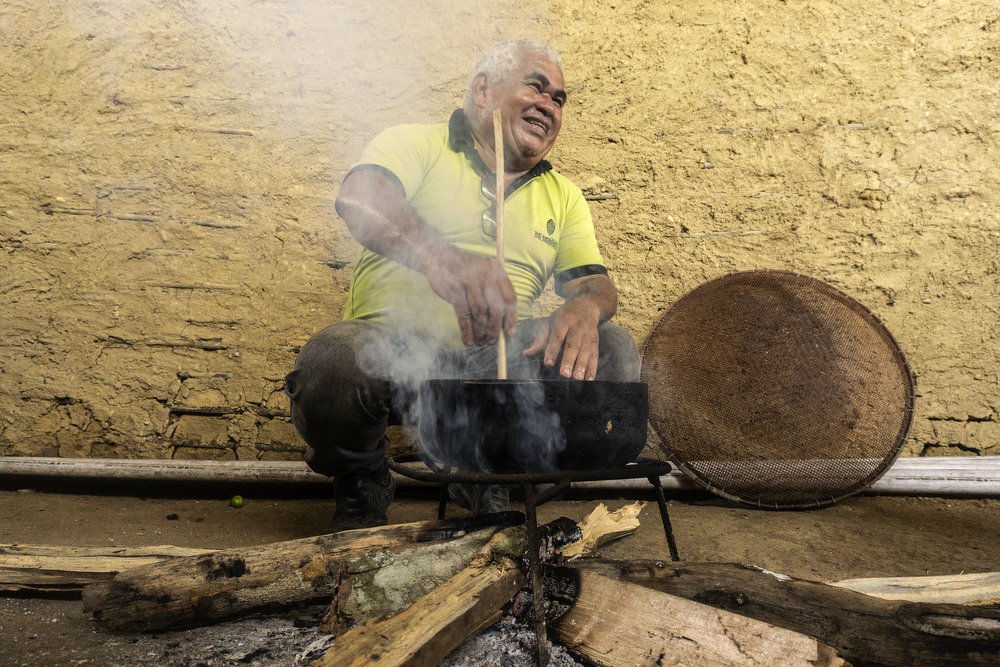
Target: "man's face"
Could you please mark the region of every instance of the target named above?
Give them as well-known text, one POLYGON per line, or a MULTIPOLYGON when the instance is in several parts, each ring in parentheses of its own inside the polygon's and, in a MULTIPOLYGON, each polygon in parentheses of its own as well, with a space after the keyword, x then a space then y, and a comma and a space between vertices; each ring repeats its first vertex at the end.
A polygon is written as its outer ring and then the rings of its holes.
POLYGON ((566 99, 562 72, 558 65, 542 54, 533 52, 526 52, 521 54, 518 64, 507 79, 490 88, 490 108, 499 107, 502 112, 504 130, 505 156, 510 170, 527 170, 542 160, 552 148, 561 128, 562 112, 566 99))

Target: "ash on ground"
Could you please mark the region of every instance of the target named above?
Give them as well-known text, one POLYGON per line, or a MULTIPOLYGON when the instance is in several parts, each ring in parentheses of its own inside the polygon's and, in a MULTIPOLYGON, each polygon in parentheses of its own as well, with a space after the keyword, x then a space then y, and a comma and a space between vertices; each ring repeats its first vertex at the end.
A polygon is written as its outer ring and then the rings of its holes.
MULTIPOLYGON (((479 635, 470 639, 450 654, 440 663, 442 667, 519 667, 537 664, 537 645, 535 632, 510 616, 506 616, 498 623, 479 635)), ((550 663, 551 667, 582 667, 583 663, 576 661, 564 647, 549 642, 550 663)))
POLYGON ((239 666, 264 667, 298 665, 308 665, 323 655, 333 642, 334 637, 321 631, 319 626, 327 605, 314 605, 283 614, 247 617, 243 619, 180 631, 172 631, 155 635, 143 634, 109 633, 104 645, 115 653, 116 659, 107 665, 115 667, 159 667, 166 664, 187 667, 220 667, 239 666))
MULTIPOLYGON (((92 661, 81 655, 78 664, 102 662, 110 667, 159 667, 166 664, 182 667, 286 667, 312 664, 334 646, 336 637, 322 631, 319 626, 327 605, 314 605, 281 614, 260 615, 198 628, 154 634, 107 633, 102 653, 111 652, 116 657, 108 662, 106 657, 92 661)), ((511 616, 505 616, 500 622, 465 643, 443 659, 440 664, 445 667, 519 667, 537 665, 537 646, 534 630, 511 616)), ((550 666, 555 667, 583 667, 563 647, 550 643, 550 666)))

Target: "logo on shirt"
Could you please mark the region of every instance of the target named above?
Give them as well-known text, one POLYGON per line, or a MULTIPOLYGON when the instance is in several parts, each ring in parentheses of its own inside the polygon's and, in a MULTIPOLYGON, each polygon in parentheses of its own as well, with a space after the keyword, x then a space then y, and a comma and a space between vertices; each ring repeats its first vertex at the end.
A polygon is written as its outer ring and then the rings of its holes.
POLYGON ((554 234, 556 228, 555 221, 550 218, 546 224, 546 229, 548 236, 544 235, 538 231, 534 231, 534 238, 543 242, 554 249, 558 249, 558 242, 550 235, 554 234))

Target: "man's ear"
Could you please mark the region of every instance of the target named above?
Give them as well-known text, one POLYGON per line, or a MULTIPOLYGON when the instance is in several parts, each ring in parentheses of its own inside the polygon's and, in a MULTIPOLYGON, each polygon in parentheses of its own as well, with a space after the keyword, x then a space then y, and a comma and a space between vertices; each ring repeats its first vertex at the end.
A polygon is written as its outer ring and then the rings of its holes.
POLYGON ((487 92, 489 88, 489 84, 486 73, 481 72, 475 75, 472 79, 470 86, 472 93, 472 98, 477 107, 485 109, 487 106, 487 92))

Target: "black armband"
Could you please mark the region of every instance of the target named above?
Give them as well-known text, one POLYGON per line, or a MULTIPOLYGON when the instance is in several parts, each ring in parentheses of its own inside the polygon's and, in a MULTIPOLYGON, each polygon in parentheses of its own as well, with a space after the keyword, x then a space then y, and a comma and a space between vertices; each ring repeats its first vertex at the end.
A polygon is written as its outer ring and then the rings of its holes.
POLYGON ((575 279, 593 275, 608 275, 608 269, 602 265, 592 264, 573 268, 557 273, 554 279, 554 289, 556 294, 560 296, 564 296, 564 289, 566 283, 575 279))

